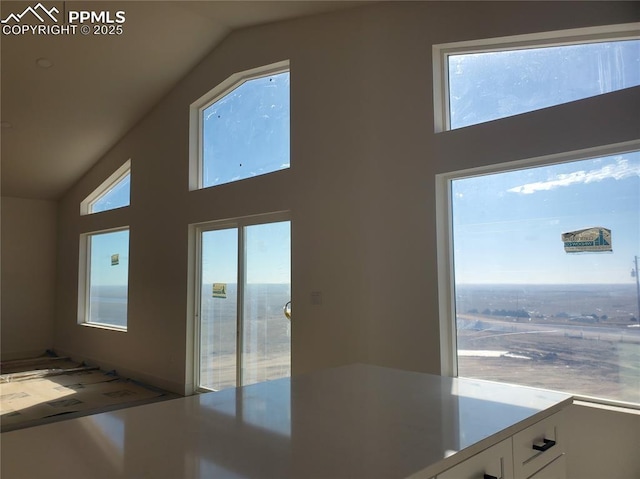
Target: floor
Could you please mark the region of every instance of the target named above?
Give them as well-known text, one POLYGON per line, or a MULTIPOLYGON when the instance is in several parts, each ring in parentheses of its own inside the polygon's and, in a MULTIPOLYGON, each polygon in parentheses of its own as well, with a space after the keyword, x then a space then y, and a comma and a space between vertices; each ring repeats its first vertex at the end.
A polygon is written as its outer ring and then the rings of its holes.
POLYGON ((49 351, 40 357, 0 362, 0 431, 5 432, 67 419, 179 397, 174 394, 118 376, 115 371, 105 372, 95 367, 73 361, 69 358, 56 356, 54 352, 49 351))

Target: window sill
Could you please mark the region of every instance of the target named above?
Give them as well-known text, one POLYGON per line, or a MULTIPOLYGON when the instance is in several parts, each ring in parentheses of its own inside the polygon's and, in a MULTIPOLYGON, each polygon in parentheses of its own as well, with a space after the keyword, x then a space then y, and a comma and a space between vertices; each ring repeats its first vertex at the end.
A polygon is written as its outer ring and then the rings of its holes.
POLYGON ((94 323, 82 322, 84 323, 79 323, 80 326, 93 328, 100 329, 115 331, 120 332, 127 332, 127 328, 125 327, 118 326, 98 323, 94 323))
POLYGON ((616 403, 603 400, 599 400, 591 398, 574 397, 573 404, 577 406, 594 408, 604 410, 627 414, 631 414, 640 416, 640 404, 630 403, 616 403))

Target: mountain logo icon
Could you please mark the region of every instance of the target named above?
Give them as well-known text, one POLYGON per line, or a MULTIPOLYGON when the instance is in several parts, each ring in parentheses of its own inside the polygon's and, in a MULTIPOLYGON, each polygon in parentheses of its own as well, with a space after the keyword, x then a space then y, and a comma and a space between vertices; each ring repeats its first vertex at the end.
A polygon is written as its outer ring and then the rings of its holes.
POLYGON ((7 16, 7 18, 0 20, 0 23, 4 24, 8 23, 12 21, 16 23, 20 23, 25 16, 29 13, 35 17, 40 23, 44 23, 47 17, 57 23, 58 21, 54 14, 58 14, 59 10, 55 7, 48 9, 41 4, 43 3, 37 3, 34 7, 28 6, 21 14, 12 13, 7 16))

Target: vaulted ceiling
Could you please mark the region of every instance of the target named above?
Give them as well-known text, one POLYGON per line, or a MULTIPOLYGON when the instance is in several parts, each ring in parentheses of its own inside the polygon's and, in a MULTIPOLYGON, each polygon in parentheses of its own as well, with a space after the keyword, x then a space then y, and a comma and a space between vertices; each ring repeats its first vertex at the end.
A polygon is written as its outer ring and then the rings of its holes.
MULTIPOLYGON (((117 11, 125 12, 122 35, 47 34, 21 33, 15 27, 1 34, 1 196, 40 199, 57 199, 76 181, 157 103, 160 99, 230 32, 235 29, 354 6, 364 2, 322 1, 136 1, 120 2, 42 1, 43 6, 64 24, 70 11, 109 12, 113 20, 117 11)), ((50 18, 41 23, 29 8, 35 9, 39 3, 35 1, 0 2, 0 12, 4 26, 52 24, 50 18)))

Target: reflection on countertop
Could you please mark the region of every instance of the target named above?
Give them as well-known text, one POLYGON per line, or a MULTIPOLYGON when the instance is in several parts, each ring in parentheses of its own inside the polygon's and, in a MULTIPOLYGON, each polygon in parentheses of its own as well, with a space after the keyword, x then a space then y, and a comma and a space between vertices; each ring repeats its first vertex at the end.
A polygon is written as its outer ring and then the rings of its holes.
POLYGON ((429 476, 505 438, 517 431, 559 410, 571 402, 571 397, 565 394, 469 379, 457 379, 362 364, 355 364, 288 378, 122 410, 2 434, 2 477, 183 478, 299 478, 353 477, 380 478, 403 477, 422 471, 429 476))

